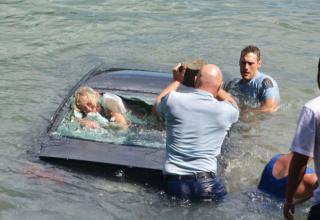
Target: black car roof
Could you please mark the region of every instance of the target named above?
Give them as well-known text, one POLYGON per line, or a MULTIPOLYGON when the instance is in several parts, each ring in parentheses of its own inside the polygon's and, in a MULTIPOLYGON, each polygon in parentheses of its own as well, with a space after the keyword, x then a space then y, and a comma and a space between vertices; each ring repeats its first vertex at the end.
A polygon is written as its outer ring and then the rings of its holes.
POLYGON ((125 91, 139 95, 143 94, 148 96, 155 97, 172 79, 170 74, 161 72, 137 70, 111 69, 106 69, 96 68, 84 76, 70 91, 53 116, 50 124, 45 135, 41 140, 40 158, 45 159, 49 159, 70 160, 82 162, 89 162, 125 166, 129 167, 156 170, 160 171, 162 169, 164 156, 164 149, 148 148, 143 146, 119 145, 109 143, 61 137, 58 138, 51 135, 59 125, 65 116, 70 107, 66 104, 69 99, 80 86, 87 85, 101 91, 109 90, 114 91, 125 91))
MULTIPOLYGON (((164 149, 149 148, 142 146, 134 146, 123 144, 119 145, 109 143, 63 137, 57 138, 50 134, 55 131, 71 107, 67 103, 70 98, 80 86, 87 85, 102 92, 107 91, 120 92, 125 92, 133 94, 137 94, 137 96, 146 96, 153 99, 171 82, 172 78, 171 74, 162 72, 141 70, 119 69, 106 69, 102 67, 97 67, 85 75, 69 92, 54 114, 45 134, 40 141, 41 148, 39 157, 43 159, 58 160, 64 160, 82 162, 96 163, 110 165, 118 165, 133 168, 140 168, 148 170, 158 171, 162 170, 165 153, 164 149)), ((181 85, 180 91, 187 91, 191 89, 181 85)))

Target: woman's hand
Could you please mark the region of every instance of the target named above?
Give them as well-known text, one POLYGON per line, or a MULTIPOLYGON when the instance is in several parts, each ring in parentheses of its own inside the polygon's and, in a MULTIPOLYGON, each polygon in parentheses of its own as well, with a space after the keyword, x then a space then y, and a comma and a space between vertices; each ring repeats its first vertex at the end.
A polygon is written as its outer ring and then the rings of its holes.
POLYGON ((96 122, 89 120, 85 119, 81 119, 80 121, 80 125, 85 127, 95 129, 100 128, 99 124, 96 122))
POLYGON ((112 112, 110 111, 111 118, 112 116, 115 120, 115 122, 123 128, 126 129, 128 128, 128 124, 126 118, 120 113, 116 112, 112 112))

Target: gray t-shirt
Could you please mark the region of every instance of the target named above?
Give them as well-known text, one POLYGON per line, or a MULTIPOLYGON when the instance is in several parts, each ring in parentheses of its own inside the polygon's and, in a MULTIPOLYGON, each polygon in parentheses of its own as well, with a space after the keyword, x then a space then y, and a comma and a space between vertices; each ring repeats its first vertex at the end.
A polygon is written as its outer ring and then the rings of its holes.
MULTIPOLYGON (((320 96, 305 104, 301 111, 294 138, 291 147, 291 151, 299 153, 306 156, 314 158, 315 170, 319 181, 320 178, 320 139, 319 141, 320 134, 320 96)), ((320 203, 320 185, 314 192, 313 197, 313 204, 315 205, 320 203)))
POLYGON ((238 99, 238 102, 252 107, 258 107, 262 103, 263 103, 268 99, 275 99, 280 104, 280 98, 279 89, 277 84, 275 80, 271 77, 263 73, 258 71, 254 78, 253 78, 246 84, 243 83, 242 79, 237 79, 230 82, 227 86, 226 90, 238 99))
POLYGON ((166 160, 164 166, 163 172, 183 175, 206 171, 216 172, 217 166, 217 161, 216 157, 220 154, 221 146, 231 124, 238 120, 239 113, 238 109, 227 101, 219 101, 212 96, 214 95, 202 90, 196 89, 192 92, 188 93, 184 93, 173 91, 166 95, 157 106, 157 112, 166 120, 166 160))

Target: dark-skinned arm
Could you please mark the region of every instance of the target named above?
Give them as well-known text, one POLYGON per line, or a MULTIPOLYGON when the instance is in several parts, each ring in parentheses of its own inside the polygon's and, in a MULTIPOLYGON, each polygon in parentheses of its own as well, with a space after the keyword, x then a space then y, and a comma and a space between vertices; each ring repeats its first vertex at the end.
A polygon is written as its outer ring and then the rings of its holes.
POLYGON ((293 219, 294 209, 293 197, 299 185, 302 180, 306 170, 309 157, 295 152, 294 151, 293 156, 289 167, 288 180, 286 190, 286 196, 284 205, 283 212, 285 218, 290 220, 293 219))

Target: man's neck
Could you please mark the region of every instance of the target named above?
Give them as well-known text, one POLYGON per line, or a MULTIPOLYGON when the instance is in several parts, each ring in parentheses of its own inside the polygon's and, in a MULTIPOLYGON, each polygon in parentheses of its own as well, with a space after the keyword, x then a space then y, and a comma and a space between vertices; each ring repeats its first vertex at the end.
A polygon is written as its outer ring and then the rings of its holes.
POLYGON ((258 70, 250 80, 244 80, 246 79, 242 78, 241 80, 241 83, 245 85, 249 84, 250 81, 251 81, 258 75, 259 71, 258 70))
POLYGON ((202 91, 204 91, 211 94, 215 97, 217 96, 217 92, 214 92, 214 90, 210 88, 204 87, 197 87, 199 88, 195 88, 202 91))

